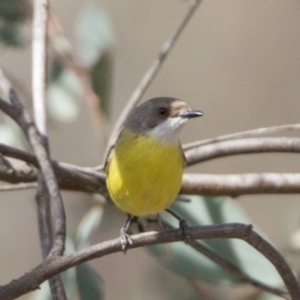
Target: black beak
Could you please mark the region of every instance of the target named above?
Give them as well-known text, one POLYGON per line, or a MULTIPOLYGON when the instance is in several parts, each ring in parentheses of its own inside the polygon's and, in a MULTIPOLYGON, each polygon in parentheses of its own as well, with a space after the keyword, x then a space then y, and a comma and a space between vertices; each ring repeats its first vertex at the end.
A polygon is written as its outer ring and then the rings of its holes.
POLYGON ((181 114, 180 113, 180 117, 185 118, 191 118, 200 117, 204 115, 204 113, 198 110, 189 110, 187 111, 186 111, 181 114))

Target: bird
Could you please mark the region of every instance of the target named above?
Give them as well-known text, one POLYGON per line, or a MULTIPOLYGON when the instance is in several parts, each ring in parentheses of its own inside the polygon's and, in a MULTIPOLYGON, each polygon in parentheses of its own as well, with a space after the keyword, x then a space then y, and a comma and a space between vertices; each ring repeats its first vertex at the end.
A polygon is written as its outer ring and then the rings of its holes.
POLYGON ((167 210, 177 196, 181 188, 183 171, 185 166, 185 159, 182 147, 180 141, 180 134, 184 126, 189 119, 203 116, 203 112, 196 110, 192 110, 184 101, 171 97, 156 97, 145 102, 133 109, 126 119, 117 139, 114 145, 110 150, 107 156, 105 164, 106 178, 106 184, 111 198, 117 207, 124 211, 128 214, 128 218, 121 229, 120 234, 122 250, 125 254, 127 245, 133 243, 127 232, 128 227, 132 218, 141 216, 157 214, 164 210, 167 210))

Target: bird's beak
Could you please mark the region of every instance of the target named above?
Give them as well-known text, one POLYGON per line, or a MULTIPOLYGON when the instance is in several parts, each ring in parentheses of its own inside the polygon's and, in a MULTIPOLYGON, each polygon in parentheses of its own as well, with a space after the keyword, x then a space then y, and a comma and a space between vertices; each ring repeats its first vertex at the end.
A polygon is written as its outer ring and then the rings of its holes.
POLYGON ((204 115, 204 113, 198 110, 188 110, 180 114, 180 117, 185 118, 191 118, 200 117, 204 115))

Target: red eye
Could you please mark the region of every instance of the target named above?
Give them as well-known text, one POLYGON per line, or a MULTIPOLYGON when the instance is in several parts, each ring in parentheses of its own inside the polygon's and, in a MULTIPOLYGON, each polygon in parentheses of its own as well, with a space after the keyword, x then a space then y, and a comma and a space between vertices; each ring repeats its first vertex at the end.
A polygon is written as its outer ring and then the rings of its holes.
POLYGON ((162 107, 160 108, 159 109, 159 113, 161 116, 165 116, 167 113, 167 109, 162 107))

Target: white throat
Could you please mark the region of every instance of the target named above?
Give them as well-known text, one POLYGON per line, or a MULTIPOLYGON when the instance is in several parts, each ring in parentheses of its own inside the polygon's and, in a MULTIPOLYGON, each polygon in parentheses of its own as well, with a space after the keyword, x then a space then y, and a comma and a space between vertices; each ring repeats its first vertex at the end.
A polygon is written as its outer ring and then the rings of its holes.
POLYGON ((173 118, 169 118, 152 129, 147 132, 147 134, 167 144, 178 144, 179 140, 180 133, 184 125, 187 121, 187 119, 180 117, 171 117, 173 118))

